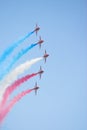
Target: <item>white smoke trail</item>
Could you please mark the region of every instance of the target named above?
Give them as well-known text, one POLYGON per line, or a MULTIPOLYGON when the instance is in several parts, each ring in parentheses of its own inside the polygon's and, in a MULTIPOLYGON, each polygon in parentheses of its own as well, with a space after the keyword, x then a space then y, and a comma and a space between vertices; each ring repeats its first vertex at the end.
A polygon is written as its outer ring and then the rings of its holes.
POLYGON ((37 62, 43 59, 43 57, 38 57, 40 58, 36 58, 26 62, 22 64, 17 67, 6 76, 6 78, 1 81, 0 86, 1 86, 0 91, 0 102, 2 100, 3 96, 4 93, 6 89, 10 84, 16 80, 18 76, 31 67, 31 65, 32 65, 37 62))

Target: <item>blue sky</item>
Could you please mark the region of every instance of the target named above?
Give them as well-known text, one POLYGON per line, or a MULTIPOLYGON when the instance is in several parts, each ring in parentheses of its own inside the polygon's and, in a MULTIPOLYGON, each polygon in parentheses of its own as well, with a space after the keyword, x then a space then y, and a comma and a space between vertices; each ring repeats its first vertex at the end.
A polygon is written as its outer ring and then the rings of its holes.
MULTIPOLYGON (((45 48, 50 55, 50 56, 47 60, 46 64, 42 61, 32 66, 32 67, 27 73, 37 72, 41 64, 45 72, 44 73, 41 80, 37 77, 30 80, 23 85, 22 88, 18 89, 15 93, 16 94, 25 88, 25 89, 33 87, 36 81, 37 81, 40 88, 36 97, 33 92, 25 97, 19 102, 17 103, 8 115, 3 124, 2 130, 28 130, 26 129, 35 130, 87 130, 87 103, 86 98, 87 100, 86 76, 86 64, 87 66, 86 57, 86 24, 86 0, 72 0, 74 1, 68 0, 42 0, 44 1, 38 0, 37 1, 31 0, 17 0, 13 1, 9 0, 1 0, 0 3, 0 54, 11 44, 18 39, 34 29, 36 22, 41 28, 40 32, 38 33, 38 37, 35 36, 35 34, 25 41, 20 48, 28 45, 37 41, 40 34, 45 41, 40 51, 38 46, 34 48, 28 53, 24 56, 14 65, 13 69, 18 65, 29 59, 35 58, 43 55, 45 48)), ((19 50, 17 49, 4 63, 3 70, 9 62, 13 57, 19 50)))

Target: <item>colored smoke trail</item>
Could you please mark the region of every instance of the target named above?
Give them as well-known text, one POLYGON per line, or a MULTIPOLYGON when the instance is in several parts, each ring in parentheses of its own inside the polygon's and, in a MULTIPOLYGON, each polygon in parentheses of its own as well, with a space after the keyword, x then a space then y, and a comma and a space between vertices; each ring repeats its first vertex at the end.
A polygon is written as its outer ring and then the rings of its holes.
POLYGON ((3 96, 2 103, 1 102, 1 107, 4 107, 8 99, 12 92, 16 89, 22 84, 26 81, 35 76, 40 73, 34 73, 32 74, 29 75, 29 74, 15 81, 12 85, 8 86, 8 87, 5 92, 3 96))
POLYGON ((10 55, 14 50, 17 46, 24 42, 28 37, 34 33, 34 31, 33 31, 29 33, 22 38, 16 42, 12 43, 10 47, 6 49, 0 57, 0 65, 4 60, 5 62, 6 57, 10 55))
POLYGON ((7 107, 0 112, 0 123, 2 123, 4 119, 10 111, 15 104, 16 103, 23 97, 27 94, 28 94, 34 90, 36 89, 34 88, 30 89, 24 91, 20 93, 11 100, 7 107))
POLYGON ((36 42, 35 44, 31 44, 30 46, 25 49, 23 49, 15 56, 10 64, 6 70, 1 74, 0 79, 1 81, 4 77, 4 75, 5 77, 7 73, 8 74, 11 69, 16 62, 25 54, 31 49, 38 44, 36 42))
POLYGON ((38 57, 40 58, 36 58, 26 62, 23 64, 22 64, 17 67, 6 76, 5 79, 2 80, 0 84, 1 88, 0 86, 0 101, 2 101, 2 98, 5 91, 8 86, 17 79, 18 76, 31 67, 31 65, 32 65, 39 61, 43 59, 43 57, 38 57))

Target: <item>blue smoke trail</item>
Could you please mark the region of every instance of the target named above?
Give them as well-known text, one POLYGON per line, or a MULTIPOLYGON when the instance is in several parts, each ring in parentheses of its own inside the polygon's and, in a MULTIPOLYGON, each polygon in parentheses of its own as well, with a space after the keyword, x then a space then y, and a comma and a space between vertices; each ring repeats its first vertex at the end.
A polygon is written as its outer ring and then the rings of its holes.
POLYGON ((36 44, 31 44, 30 46, 23 50, 22 50, 15 56, 10 64, 6 70, 1 74, 0 79, 1 81, 4 77, 5 76, 9 73, 9 72, 15 63, 25 54, 31 49, 39 43, 34 43, 36 44))
POLYGON ((25 41, 28 37, 34 33, 34 31, 33 31, 29 33, 22 38, 16 42, 12 43, 12 46, 11 46, 5 50, 1 56, 0 57, 0 65, 6 58, 6 57, 10 55, 16 47, 25 41))

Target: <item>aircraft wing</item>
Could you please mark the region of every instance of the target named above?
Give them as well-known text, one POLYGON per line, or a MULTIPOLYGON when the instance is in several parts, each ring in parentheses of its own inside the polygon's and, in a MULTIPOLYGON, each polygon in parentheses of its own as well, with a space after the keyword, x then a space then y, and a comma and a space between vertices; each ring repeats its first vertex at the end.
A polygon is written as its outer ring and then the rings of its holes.
POLYGON ((35 95, 37 95, 37 90, 35 90, 35 95))
POLYGON ((45 64, 46 62, 46 56, 45 58, 45 64))
POLYGON ((39 48, 41 48, 41 44, 39 44, 39 48))

